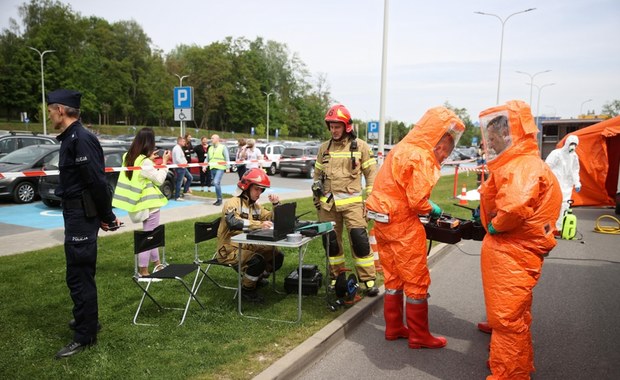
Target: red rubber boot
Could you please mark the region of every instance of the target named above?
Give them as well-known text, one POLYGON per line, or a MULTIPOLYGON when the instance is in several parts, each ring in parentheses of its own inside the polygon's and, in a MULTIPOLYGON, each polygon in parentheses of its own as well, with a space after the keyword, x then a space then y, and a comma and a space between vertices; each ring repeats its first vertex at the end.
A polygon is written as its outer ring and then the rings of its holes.
POLYGON ((401 338, 409 338, 408 328, 403 325, 403 295, 402 290, 394 295, 392 290, 387 289, 384 295, 384 317, 386 325, 385 334, 385 340, 395 340, 401 338))
POLYGON ((409 347, 413 349, 424 348, 441 348, 447 345, 447 340, 443 337, 435 337, 429 332, 428 317, 428 305, 427 300, 414 300, 408 298, 406 306, 406 316, 409 333, 409 347))

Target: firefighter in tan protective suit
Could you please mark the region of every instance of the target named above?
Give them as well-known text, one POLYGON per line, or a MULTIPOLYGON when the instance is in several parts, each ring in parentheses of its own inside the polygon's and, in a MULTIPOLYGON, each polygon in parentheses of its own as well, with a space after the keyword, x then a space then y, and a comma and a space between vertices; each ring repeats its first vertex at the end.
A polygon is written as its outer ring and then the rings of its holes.
POLYGON ((385 279, 384 316, 386 325, 385 340, 408 339, 409 348, 440 348, 445 346, 447 342, 445 338, 431 335, 428 322, 428 289, 431 281, 427 263, 426 236, 425 229, 418 216, 420 214, 429 214, 433 217, 439 217, 442 213, 441 209, 429 199, 432 190, 439 179, 441 164, 449 156, 464 130, 463 122, 451 111, 443 106, 429 109, 411 131, 391 150, 377 175, 376 181, 381 184, 367 200, 368 217, 375 220, 374 230, 385 279), (406 317, 407 327, 403 324, 403 292, 406 297, 406 317))
MULTIPOLYGON (((235 197, 228 199, 222 209, 222 220, 218 229, 218 238, 217 259, 220 263, 236 265, 241 261, 242 281, 241 297, 248 302, 262 303, 264 299, 257 291, 257 287, 265 286, 270 273, 277 270, 282 266, 284 257, 280 251, 269 246, 249 244, 244 244, 239 258, 239 245, 231 243, 231 237, 252 230, 272 228, 272 211, 265 209, 257 202, 260 196, 270 185, 270 181, 267 175, 262 169, 254 168, 246 172, 238 183, 235 197)), ((279 204, 279 197, 275 194, 269 194, 268 197, 273 206, 279 204)))
POLYGON ((379 291, 375 283, 376 273, 373 256, 369 244, 363 199, 362 175, 366 182, 365 193, 370 194, 375 179, 377 163, 368 144, 355 136, 350 112, 342 105, 338 104, 330 108, 325 117, 325 122, 332 136, 330 140, 322 144, 318 152, 313 183, 314 202, 319 212, 319 221, 324 222, 330 221, 335 223, 335 229, 322 239, 324 246, 329 245, 329 255, 331 286, 333 288, 337 276, 344 269, 345 263, 342 235, 344 227, 348 232, 358 278, 366 287, 365 294, 372 297, 378 295, 379 291))

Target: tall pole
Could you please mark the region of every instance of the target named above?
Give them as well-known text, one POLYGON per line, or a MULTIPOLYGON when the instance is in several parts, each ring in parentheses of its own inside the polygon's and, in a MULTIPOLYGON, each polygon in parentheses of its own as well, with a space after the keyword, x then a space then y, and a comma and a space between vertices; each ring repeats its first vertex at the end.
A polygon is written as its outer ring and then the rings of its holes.
POLYGON ((589 102, 593 100, 594 99, 589 99, 581 103, 580 110, 580 111, 579 115, 583 115, 582 109, 583 109, 584 104, 589 102))
POLYGON ((269 127, 270 119, 269 115, 270 107, 270 96, 274 93, 270 92, 269 93, 263 92, 267 97, 267 102, 266 127, 266 136, 267 144, 269 141, 269 127))
MULTIPOLYGON (((184 79, 190 76, 189 75, 185 75, 181 76, 175 73, 174 74, 175 76, 179 78, 179 87, 182 87, 183 85, 183 79, 184 79)), ((184 120, 180 120, 180 136, 185 136, 184 120)))
POLYGON ((532 85, 538 89, 537 111, 536 114, 536 124, 538 127, 539 119, 539 115, 540 111, 539 108, 540 100, 542 89, 546 87, 555 85, 557 83, 550 83, 540 86, 534 84, 530 84, 532 85))
POLYGON ((502 63, 503 49, 504 31, 505 23, 513 16, 519 14, 524 13, 535 10, 537 8, 530 8, 525 10, 511 14, 505 19, 503 19, 499 16, 495 14, 487 13, 478 11, 473 13, 483 15, 496 17, 500 22, 502 26, 501 33, 499 63, 498 83, 497 88, 496 104, 499 104, 500 87, 501 79, 502 63))
POLYGON ((520 71, 515 71, 518 73, 526 75, 530 77, 530 98, 529 103, 531 108, 532 103, 533 87, 535 75, 536 76, 540 74, 549 72, 552 70, 546 70, 544 71, 538 72, 534 74, 533 75, 526 72, 520 71))
POLYGON ((389 0, 384 0, 384 15, 383 34, 382 57, 381 74, 380 97, 380 112, 378 144, 378 152, 379 164, 381 165, 383 161, 385 126, 385 109, 386 87, 387 54, 388 42, 388 31, 389 9, 389 0))
POLYGON ((47 53, 55 52, 55 50, 46 50, 42 52, 37 49, 33 47, 28 46, 28 48, 37 52, 40 56, 40 66, 41 76, 42 98, 42 108, 43 130, 43 134, 47 134, 46 121, 47 117, 45 97, 44 76, 44 71, 43 56, 47 53))

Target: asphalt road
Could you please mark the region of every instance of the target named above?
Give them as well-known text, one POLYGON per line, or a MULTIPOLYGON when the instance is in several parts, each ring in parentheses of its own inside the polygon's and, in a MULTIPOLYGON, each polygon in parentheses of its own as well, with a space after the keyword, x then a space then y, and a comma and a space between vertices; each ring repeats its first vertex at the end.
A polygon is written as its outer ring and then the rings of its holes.
MULTIPOLYGON (((567 380, 620 379, 620 328, 617 323, 620 312, 620 236, 600 234, 592 232, 597 216, 614 213, 612 209, 595 209, 577 208, 578 230, 584 235, 581 241, 560 241, 545 262, 541 278, 534 292, 532 329, 534 342, 536 372, 532 379, 560 379, 567 380)), ((476 323, 484 319, 484 304, 479 264, 480 242, 463 241, 445 252, 431 269, 430 328, 434 334, 444 336, 449 340, 446 348, 435 350, 426 349, 416 350, 409 349, 406 340, 388 342, 384 338, 383 308, 379 308, 356 328, 348 332, 346 339, 329 352, 319 361, 301 373, 297 379, 310 380, 330 378, 347 379, 483 379, 489 374, 486 364, 489 336, 476 330, 476 323)))

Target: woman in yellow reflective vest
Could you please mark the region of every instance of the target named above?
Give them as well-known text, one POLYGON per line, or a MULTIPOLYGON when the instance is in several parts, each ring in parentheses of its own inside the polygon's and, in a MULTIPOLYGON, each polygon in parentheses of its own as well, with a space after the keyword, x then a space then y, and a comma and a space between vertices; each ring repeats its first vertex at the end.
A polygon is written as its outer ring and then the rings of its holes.
MULTIPOLYGON (((128 151, 123 158, 123 166, 141 166, 141 170, 120 172, 112 203, 112 206, 128 211, 130 219, 135 223, 143 222, 143 231, 151 231, 159 225, 160 217, 159 209, 169 201, 158 189, 167 177, 168 169, 155 169, 153 160, 158 156, 155 150, 155 137, 152 128, 142 128, 137 134, 128 151)), ((151 250, 140 253, 138 258, 139 276, 149 275, 148 267, 149 261, 154 263, 154 271, 160 266, 159 250, 156 248, 151 250)), ((165 151, 162 162, 168 162, 170 158, 170 151, 165 151)))

